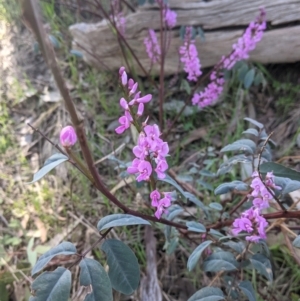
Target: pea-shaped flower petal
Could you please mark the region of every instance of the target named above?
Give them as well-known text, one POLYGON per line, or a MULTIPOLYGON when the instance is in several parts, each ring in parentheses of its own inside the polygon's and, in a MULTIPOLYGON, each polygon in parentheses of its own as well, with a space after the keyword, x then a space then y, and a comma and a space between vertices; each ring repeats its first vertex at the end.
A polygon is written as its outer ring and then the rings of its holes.
POLYGON ((63 147, 70 147, 74 145, 77 141, 77 136, 75 131, 73 127, 71 126, 67 126, 63 128, 60 133, 60 142, 63 147))

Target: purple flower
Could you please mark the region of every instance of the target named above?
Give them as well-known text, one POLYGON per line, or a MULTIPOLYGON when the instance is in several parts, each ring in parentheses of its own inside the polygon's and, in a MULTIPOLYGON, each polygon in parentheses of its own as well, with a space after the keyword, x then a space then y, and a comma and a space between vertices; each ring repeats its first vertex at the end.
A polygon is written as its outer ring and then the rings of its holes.
POLYGON ((184 44, 180 47, 179 51, 180 57, 180 61, 183 63, 185 72, 188 74, 187 79, 190 81, 197 81, 198 77, 200 77, 202 73, 201 71, 201 67, 197 49, 195 45, 195 40, 191 40, 191 27, 187 27, 186 30, 185 39, 184 44))
POLYGON ((140 159, 136 158, 132 161, 131 167, 130 165, 127 169, 127 171, 128 173, 133 174, 138 173, 139 171, 138 167, 141 161, 140 159))
POLYGON ((125 115, 120 117, 119 120, 119 122, 121 125, 115 129, 115 132, 118 134, 122 134, 125 130, 129 128, 132 120, 133 120, 131 115, 130 115, 129 111, 125 111, 125 115))
POLYGON ((60 133, 60 142, 63 147, 68 148, 74 145, 77 141, 77 136, 75 131, 73 127, 71 126, 67 126, 63 128, 60 133))
POLYGON ((160 219, 162 215, 162 214, 166 213, 166 208, 170 207, 171 203, 171 199, 170 195, 165 195, 165 197, 161 199, 158 203, 157 209, 155 213, 155 217, 156 215, 157 219, 160 219))
POLYGON ((141 181, 145 181, 149 180, 150 176, 152 172, 152 168, 151 164, 147 161, 141 161, 138 166, 138 170, 139 174, 137 177, 137 181, 139 182, 141 181))
POLYGON ((166 23, 167 27, 171 29, 172 28, 176 25, 177 20, 177 16, 176 12, 173 11, 168 8, 164 9, 163 10, 164 22, 166 23))
POLYGON ((222 72, 219 70, 224 69, 231 70, 237 61, 249 58, 249 52, 255 49, 257 43, 262 39, 263 33, 266 27, 265 11, 262 9, 259 16, 255 22, 251 22, 241 38, 232 46, 233 50, 230 55, 221 58, 220 62, 216 65, 215 69, 212 73, 210 79, 211 81, 208 85, 203 92, 195 93, 193 97, 192 102, 194 105, 198 105, 199 108, 203 108, 212 104, 216 102, 223 90, 224 85, 225 81, 222 72))
POLYGON ((242 218, 238 218, 233 222, 233 226, 234 228, 232 230, 233 234, 236 235, 243 231, 245 231, 249 233, 253 231, 252 224, 252 223, 249 219, 245 217, 240 217, 242 218))
POLYGON ((154 63, 158 62, 160 58, 161 52, 160 46, 158 44, 157 37, 155 32, 153 29, 149 29, 148 34, 148 35, 144 40, 144 44, 146 48, 146 51, 152 63, 154 63))
POLYGON ((160 193, 156 190, 155 190, 151 192, 150 197, 152 201, 151 204, 153 207, 157 207, 159 203, 160 195, 160 193))
POLYGON ((164 179, 166 175, 165 176, 165 172, 168 168, 168 165, 166 161, 164 160, 160 160, 157 164, 155 171, 156 171, 157 175, 158 178, 160 179, 164 179))

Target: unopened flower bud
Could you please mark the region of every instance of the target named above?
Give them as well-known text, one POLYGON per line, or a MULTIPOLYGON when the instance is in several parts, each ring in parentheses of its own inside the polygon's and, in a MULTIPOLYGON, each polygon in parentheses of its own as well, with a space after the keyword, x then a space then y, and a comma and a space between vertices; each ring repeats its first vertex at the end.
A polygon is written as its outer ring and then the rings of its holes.
POLYGON ((72 146, 76 143, 77 139, 77 136, 75 131, 73 127, 71 126, 67 126, 63 128, 60 133, 60 142, 63 147, 67 148, 72 146))
POLYGON ((123 76, 122 75, 125 70, 125 68, 123 65, 121 68, 120 66, 119 72, 119 76, 123 76))

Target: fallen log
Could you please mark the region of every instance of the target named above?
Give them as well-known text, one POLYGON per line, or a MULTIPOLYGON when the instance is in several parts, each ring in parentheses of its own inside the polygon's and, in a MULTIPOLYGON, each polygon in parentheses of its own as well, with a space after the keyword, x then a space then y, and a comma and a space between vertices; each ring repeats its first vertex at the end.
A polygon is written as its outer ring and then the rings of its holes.
MULTIPOLYGON (((183 41, 179 36, 179 27, 183 25, 201 26, 205 33, 205 40, 201 41, 197 36, 196 43, 200 57, 202 67, 209 67, 215 65, 223 55, 229 54, 233 45, 242 34, 247 25, 257 16, 260 7, 264 7, 267 13, 268 27, 262 40, 250 56, 250 60, 265 64, 270 63, 284 63, 300 61, 300 25, 296 22, 300 21, 300 0, 255 0, 251 1, 245 0, 231 0, 193 1, 169 0, 170 8, 177 12, 177 27, 170 33, 172 37, 165 64, 165 74, 173 74, 179 71, 179 63, 178 50, 183 41)), ((105 68, 116 69, 125 64, 118 41, 107 20, 94 24, 80 23, 70 26, 70 31, 73 37, 73 47, 81 52, 88 63, 99 68, 105 68)), ((126 40, 135 53, 144 68, 148 70, 150 66, 150 62, 146 53, 143 41, 149 28, 159 31, 160 18, 157 6, 153 5, 145 5, 137 9, 135 13, 127 14, 126 19, 126 40)), ((155 74, 159 74, 159 66, 155 65, 151 71, 155 74)), ((143 75, 143 71, 134 63, 138 74, 143 75)))

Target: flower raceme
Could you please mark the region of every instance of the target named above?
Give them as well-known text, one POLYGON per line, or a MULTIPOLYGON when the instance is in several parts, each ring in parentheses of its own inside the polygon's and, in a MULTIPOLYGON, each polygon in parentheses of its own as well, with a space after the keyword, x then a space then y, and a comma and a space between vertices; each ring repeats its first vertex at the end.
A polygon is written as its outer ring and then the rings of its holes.
POLYGON ((154 30, 153 29, 149 29, 148 31, 148 35, 144 40, 144 44, 146 48, 146 52, 147 52, 149 58, 153 64, 159 61, 161 53, 161 50, 159 44, 158 46, 158 42, 156 34, 154 30))
POLYGON ((253 199, 251 208, 242 213, 240 218, 235 219, 233 226, 232 233, 237 236, 240 232, 244 231, 252 235, 246 236, 246 240, 253 242, 257 242, 261 239, 265 239, 266 237, 265 229, 268 224, 264 217, 260 215, 262 210, 267 208, 270 206, 269 203, 273 198, 273 189, 281 190, 281 187, 275 185, 273 172, 268 172, 265 179, 264 184, 261 180, 257 171, 252 174, 252 181, 250 187, 253 189, 249 197, 253 199))
POLYGON ((188 74, 187 79, 190 81, 197 81, 198 77, 202 75, 200 62, 197 49, 195 45, 195 41, 192 37, 192 27, 188 27, 186 28, 185 39, 184 44, 179 48, 180 60, 184 66, 184 71, 188 74))
POLYGON ((266 28, 266 15, 265 11, 261 8, 260 14, 255 21, 251 22, 245 31, 243 35, 233 46, 233 50, 227 57, 223 57, 220 61, 216 66, 210 77, 210 82, 207 87, 203 91, 199 93, 195 93, 192 100, 193 105, 198 105, 199 108, 203 108, 212 104, 218 99, 224 88, 225 81, 223 75, 222 69, 231 70, 236 62, 249 58, 249 52, 255 49, 256 45, 262 39, 264 31, 266 28))
MULTIPOLYGON (((128 79, 128 77, 124 67, 120 67, 119 74, 121 84, 126 95, 120 99, 120 106, 124 111, 124 115, 119 118, 120 126, 115 129, 117 134, 121 134, 133 124, 139 132, 137 144, 133 149, 133 153, 135 157, 131 164, 127 169, 128 173, 136 175, 136 179, 138 182, 145 181, 151 182, 151 178, 156 173, 158 179, 164 179, 168 168, 168 164, 166 158, 169 152, 169 148, 168 143, 164 141, 160 138, 161 134, 158 125, 148 125, 147 120, 140 125, 138 125, 138 118, 143 115, 144 108, 144 104, 152 100, 152 94, 142 96, 140 91, 137 92, 138 84, 132 79, 128 79), (137 110, 133 110, 134 106, 137 106, 137 110)), ((153 190, 150 195, 152 206, 156 208, 155 216, 159 219, 165 213, 167 208, 171 205, 172 198, 170 193, 166 192, 162 193, 165 197, 161 198, 161 193, 154 187, 152 187, 153 190)), ((153 181, 156 187, 156 181, 153 181)))
POLYGON ((63 147, 68 148, 74 145, 77 141, 77 136, 75 130, 72 126, 67 126, 63 128, 60 133, 60 142, 63 147))

